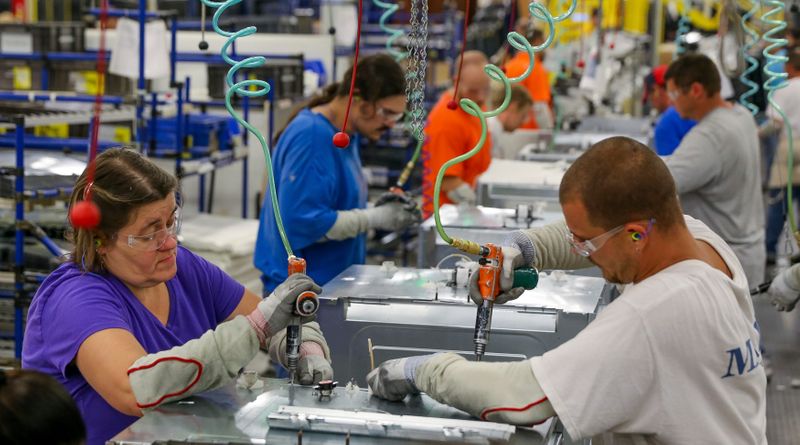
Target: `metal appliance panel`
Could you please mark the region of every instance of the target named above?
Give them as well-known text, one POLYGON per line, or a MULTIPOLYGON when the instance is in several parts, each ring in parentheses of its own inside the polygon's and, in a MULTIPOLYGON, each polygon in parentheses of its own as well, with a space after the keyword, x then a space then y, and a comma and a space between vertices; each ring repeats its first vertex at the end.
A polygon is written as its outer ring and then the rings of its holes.
MULTIPOLYGON (((407 356, 446 351, 456 352, 472 360, 473 347, 472 338, 477 307, 468 299, 468 289, 448 286, 454 273, 452 269, 422 269, 402 268, 384 271, 380 266, 353 265, 323 287, 322 300, 318 318, 331 348, 335 375, 353 377, 360 384, 364 385, 366 373, 371 369, 368 344, 371 339, 375 362, 407 356)), ((518 299, 503 305, 495 306, 492 323, 492 333, 485 360, 494 361, 518 360, 541 354, 572 338, 593 319, 600 306, 604 279, 554 272, 549 274, 541 273, 538 288, 526 292, 518 299)))

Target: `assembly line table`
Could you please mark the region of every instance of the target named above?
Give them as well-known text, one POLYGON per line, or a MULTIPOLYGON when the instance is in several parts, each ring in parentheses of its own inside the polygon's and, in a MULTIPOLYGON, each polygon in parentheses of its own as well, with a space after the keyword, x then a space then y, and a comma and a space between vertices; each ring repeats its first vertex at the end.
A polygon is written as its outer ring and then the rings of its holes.
MULTIPOLYGON (((119 445, 170 444, 267 444, 298 445, 298 434, 296 430, 270 428, 267 417, 284 405, 290 405, 290 392, 286 380, 262 379, 250 390, 232 383, 219 389, 196 395, 180 401, 167 404, 147 413, 140 419, 114 437, 108 444, 119 445)), ((388 402, 369 395, 366 389, 337 387, 332 397, 320 399, 312 387, 295 385, 293 406, 374 412, 452 419, 475 420, 465 413, 437 402, 425 395, 410 397, 403 402, 388 402)), ((551 419, 534 428, 517 428, 508 441, 471 440, 467 441, 449 441, 449 443, 465 443, 547 445, 561 445, 563 437, 557 419, 551 419)), ((434 440, 393 439, 353 435, 348 442, 353 445, 370 444, 415 445, 441 442, 434 440)), ((346 436, 342 434, 303 431, 302 442, 307 444, 344 445, 346 436)))

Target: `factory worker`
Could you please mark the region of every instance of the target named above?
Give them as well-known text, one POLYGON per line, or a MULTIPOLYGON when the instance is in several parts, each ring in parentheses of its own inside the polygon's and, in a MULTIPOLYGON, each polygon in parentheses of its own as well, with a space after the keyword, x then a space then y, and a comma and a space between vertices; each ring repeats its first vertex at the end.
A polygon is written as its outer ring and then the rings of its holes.
POLYGON ((784 131, 787 124, 791 126, 793 155, 792 186, 793 210, 800 202, 800 100, 800 48, 794 48, 789 51, 785 67, 788 78, 785 87, 775 90, 773 94, 773 101, 780 107, 787 119, 786 123, 776 109, 770 104, 767 110, 768 121, 759 129, 762 136, 771 134, 779 136, 777 151, 771 161, 768 180, 768 186, 766 240, 767 263, 774 263, 776 258, 778 241, 784 228, 788 204, 788 196, 786 188, 789 178, 788 162, 789 150, 788 132, 784 131))
POLYGON ((763 205, 759 138, 756 124, 750 112, 742 106, 724 101, 720 94, 720 77, 714 62, 704 54, 687 54, 672 62, 665 74, 668 95, 681 117, 696 120, 697 124, 684 136, 676 150, 665 161, 674 178, 683 212, 704 222, 732 248, 742 265, 750 286, 755 287, 763 281, 766 258, 764 234, 765 218, 763 205))
MULTIPOLYGON (((423 215, 426 217, 432 213, 434 185, 438 172, 446 162, 473 149, 480 139, 482 130, 480 119, 467 113, 460 106, 454 106, 462 99, 470 99, 484 109, 488 99, 490 79, 483 69, 488 62, 486 57, 481 51, 466 51, 463 55, 463 61, 458 93, 451 89, 443 93, 429 114, 425 130, 426 140, 423 149, 424 176, 423 181, 423 215)), ((489 168, 492 156, 492 146, 491 139, 488 135, 480 152, 465 161, 452 166, 445 172, 440 189, 440 205, 450 203, 455 204, 474 205, 476 201, 475 185, 479 176, 489 168)), ((460 66, 460 59, 455 65, 460 66)))
MULTIPOLYGON (((564 175, 558 194, 566 221, 513 233, 513 241, 503 248, 500 303, 520 296, 522 288, 511 289, 514 268, 575 269, 596 265, 609 282, 618 284, 622 292, 580 334, 543 355, 519 362, 474 363, 451 353, 397 359, 383 363, 367 376, 374 395, 394 401, 420 392, 486 420, 529 426, 557 414, 573 441, 602 435, 616 443, 766 445, 766 378, 759 349, 759 332, 743 269, 731 248, 701 221, 682 214, 672 176, 664 163, 651 149, 627 137, 615 137, 601 141, 576 160, 564 175)), ((475 301, 481 299, 476 277, 471 283, 470 295, 475 301)))
POLYGON ((691 128, 697 123, 693 120, 681 118, 676 109, 672 104, 666 89, 666 82, 664 76, 668 68, 668 65, 658 65, 645 79, 646 98, 659 114, 654 126, 653 142, 656 152, 661 156, 667 156, 671 155, 691 128))
MULTIPOLYGON (((22 367, 43 372, 59 381, 74 398, 87 427, 87 444, 102 444, 136 420, 147 410, 232 381, 261 348, 273 350, 273 358, 285 364, 285 328, 291 320, 295 299, 304 291, 321 292, 320 287, 304 274, 293 275, 266 299, 250 292, 217 267, 177 244, 176 236, 181 221, 177 179, 134 150, 110 149, 97 156, 95 178, 90 184, 85 170, 74 187, 70 209, 89 196, 101 211, 102 220, 96 229, 73 228, 74 248, 69 259, 50 274, 37 291, 30 306, 23 345, 22 367)), ((303 328, 298 378, 302 384, 332 376, 327 346, 317 323, 306 323, 303 328)))
MULTIPOLYGON (((366 232, 371 229, 392 231, 401 230, 417 222, 419 218, 418 210, 413 202, 390 202, 366 209, 367 187, 359 156, 358 135, 374 140, 399 122, 406 108, 405 75, 398 63, 389 55, 379 54, 361 58, 358 63, 352 108, 346 132, 357 135, 346 148, 339 148, 332 143, 333 136, 343 127, 353 67, 344 74, 345 81, 328 86, 321 96, 315 97, 294 116, 278 137, 273 155, 276 190, 287 237, 297 255, 306 259, 308 275, 323 285, 351 265, 364 263, 366 254, 366 232)), ((267 197, 262 210, 254 258, 255 266, 261 270, 265 291, 271 291, 287 277, 287 259, 273 215, 272 201, 267 197)))
MULTIPOLYGON (((487 126, 492 142, 492 157, 496 159, 515 159, 522 147, 504 139, 504 134, 516 131, 528 119, 532 112, 531 110, 532 100, 527 90, 519 84, 512 84, 508 107, 498 115, 487 118, 487 126)), ((503 87, 492 89, 492 108, 497 108, 504 101, 506 94, 503 87)))

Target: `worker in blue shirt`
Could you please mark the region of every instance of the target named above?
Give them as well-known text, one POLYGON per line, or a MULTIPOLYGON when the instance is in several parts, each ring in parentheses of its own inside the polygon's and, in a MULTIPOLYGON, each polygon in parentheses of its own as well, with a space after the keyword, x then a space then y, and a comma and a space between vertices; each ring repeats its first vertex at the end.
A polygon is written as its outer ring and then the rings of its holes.
POLYGON ((645 79, 646 90, 651 106, 660 113, 654 129, 654 143, 657 154, 661 156, 670 156, 679 145, 683 138, 696 123, 695 121, 681 118, 667 95, 664 76, 668 65, 658 65, 645 79))
MULTIPOLYGON (((389 55, 380 54, 362 58, 357 65, 352 107, 345 131, 356 136, 345 148, 339 148, 331 141, 344 124, 353 67, 344 76, 345 81, 331 85, 302 108, 279 134, 273 155, 275 182, 280 210, 287 236, 295 255, 307 260, 307 274, 322 286, 350 265, 364 263, 366 254, 366 232, 371 229, 396 231, 418 222, 419 212, 413 203, 391 201, 367 209, 367 185, 362 170, 358 149, 358 135, 374 140, 400 120, 406 108, 405 75, 399 64, 389 55)), ((271 200, 266 198, 262 209, 254 259, 255 266, 262 271, 264 290, 267 294, 287 278, 287 256, 277 229, 271 200)))

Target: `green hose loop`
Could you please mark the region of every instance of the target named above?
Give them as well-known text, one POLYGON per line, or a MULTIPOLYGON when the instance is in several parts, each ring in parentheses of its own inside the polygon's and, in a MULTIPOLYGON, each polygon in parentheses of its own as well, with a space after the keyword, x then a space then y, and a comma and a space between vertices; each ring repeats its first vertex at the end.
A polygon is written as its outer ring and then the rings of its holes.
POLYGON ((569 9, 561 15, 554 18, 547 8, 541 4, 533 2, 529 3, 529 11, 532 17, 545 21, 548 28, 547 39, 540 45, 533 47, 525 37, 516 32, 508 33, 507 40, 511 46, 520 51, 528 52, 530 63, 525 72, 516 77, 508 78, 502 70, 493 64, 485 65, 484 70, 491 80, 503 83, 505 94, 504 100, 496 109, 484 112, 477 103, 469 99, 463 98, 459 101, 461 108, 470 115, 479 118, 481 126, 481 135, 476 145, 469 151, 450 160, 443 165, 437 174, 433 194, 434 217, 437 231, 443 240, 449 244, 454 245, 454 240, 447 235, 441 222, 439 211, 441 184, 445 173, 451 166, 463 162, 477 154, 484 146, 487 136, 487 118, 497 116, 509 107, 511 92, 511 83, 517 83, 527 78, 532 71, 535 63, 535 53, 543 51, 553 42, 555 31, 555 23, 562 21, 571 16, 577 6, 577 0, 572 0, 569 9))
POLYGON ((288 256, 294 256, 285 231, 279 208, 270 153, 266 139, 260 131, 249 123, 238 113, 234 109, 232 105, 232 98, 235 93, 241 96, 254 97, 265 96, 270 92, 270 86, 266 81, 254 79, 235 82, 235 77, 238 71, 243 68, 256 68, 264 65, 267 60, 263 57, 249 57, 239 61, 232 59, 228 54, 228 49, 236 39, 256 33, 256 27, 250 26, 235 32, 229 32, 219 28, 219 20, 226 10, 241 2, 243 0, 233 0, 221 1, 201 0, 202 3, 211 8, 217 8, 212 19, 212 26, 216 33, 228 39, 222 46, 220 53, 225 62, 232 65, 226 76, 226 81, 229 88, 225 97, 225 106, 232 117, 248 131, 255 136, 261 145, 265 158, 265 162, 268 178, 269 190, 277 227, 283 244, 288 256), (255 90, 249 90, 248 87, 259 87, 255 90))

